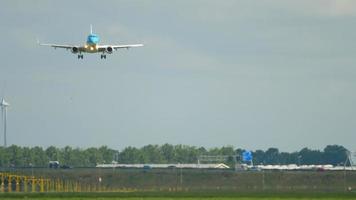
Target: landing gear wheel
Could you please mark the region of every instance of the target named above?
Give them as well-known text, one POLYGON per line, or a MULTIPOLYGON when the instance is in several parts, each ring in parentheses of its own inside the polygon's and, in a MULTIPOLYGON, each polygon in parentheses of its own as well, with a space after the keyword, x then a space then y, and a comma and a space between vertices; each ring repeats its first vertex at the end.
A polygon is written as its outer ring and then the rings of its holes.
POLYGON ((83 55, 81 54, 79 54, 78 57, 78 59, 83 59, 83 55))
POLYGON ((106 59, 106 55, 104 54, 102 54, 101 57, 101 59, 106 59))

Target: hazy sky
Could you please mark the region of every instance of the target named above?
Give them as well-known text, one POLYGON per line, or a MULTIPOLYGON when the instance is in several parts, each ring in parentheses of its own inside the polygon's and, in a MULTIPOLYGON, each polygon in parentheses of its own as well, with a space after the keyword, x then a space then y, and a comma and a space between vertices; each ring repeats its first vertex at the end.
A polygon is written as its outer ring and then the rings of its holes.
MULTIPOLYGON (((118 150, 130 145, 139 147, 148 144, 184 144, 211 147, 227 145, 250 149, 264 149, 275 146, 284 151, 299 150, 304 147, 322 149, 328 144, 340 144, 352 150, 356 150, 356 44, 356 0, 269 0, 217 1, 201 0, 171 1, 161 0, 93 1, 1 0, 0 5, 1 58, 0 71, 0 91, 11 105, 8 114, 8 143, 29 146, 63 146, 86 147, 107 145, 118 150), (144 43, 145 47, 119 51, 104 60, 100 60, 100 54, 85 54, 82 61, 69 51, 36 46, 36 37, 45 42, 76 44, 84 44, 91 23, 95 31, 101 38, 101 43, 144 43)), ((4 140, 1 131, 0 144, 4 140)))

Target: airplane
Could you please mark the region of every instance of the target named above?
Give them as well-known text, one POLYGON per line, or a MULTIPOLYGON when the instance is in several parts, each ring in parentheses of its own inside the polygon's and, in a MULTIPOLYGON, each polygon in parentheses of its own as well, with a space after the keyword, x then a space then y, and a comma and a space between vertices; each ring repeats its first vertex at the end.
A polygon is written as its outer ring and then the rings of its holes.
POLYGON ((72 50, 70 51, 74 54, 78 54, 78 59, 83 59, 83 56, 84 57, 82 53, 101 53, 101 59, 106 59, 106 54, 112 54, 114 50, 123 49, 128 49, 134 47, 141 47, 145 45, 141 44, 136 44, 116 45, 99 45, 99 43, 100 39, 98 35, 93 33, 92 24, 90 27, 90 33, 87 37, 87 40, 84 46, 75 45, 59 44, 51 44, 41 43, 37 41, 39 45, 44 46, 48 46, 56 48, 62 48, 68 50, 72 50))

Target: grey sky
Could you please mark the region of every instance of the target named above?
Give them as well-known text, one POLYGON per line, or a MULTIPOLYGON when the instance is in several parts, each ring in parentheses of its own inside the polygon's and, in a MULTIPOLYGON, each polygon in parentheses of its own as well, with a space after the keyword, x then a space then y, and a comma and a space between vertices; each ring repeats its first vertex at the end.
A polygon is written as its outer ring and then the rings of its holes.
POLYGON ((1 61, 0 70, 0 91, 12 105, 8 114, 8 143, 28 146, 68 146, 83 147, 107 145, 118 150, 129 145, 137 146, 168 143, 210 147, 226 145, 250 149, 264 149, 274 146, 286 151, 298 150, 303 147, 322 148, 329 144, 340 144, 350 149, 355 149, 356 131, 356 57, 355 33, 356 29, 356 0, 304 0, 292 1, 280 0, 210 1, 206 0, 168 1, 150 0, 140 1, 26 1, 4 0, 0 2, 1 61), (84 43, 91 23, 101 38, 101 43, 130 43, 143 42, 146 47, 119 51, 102 61, 99 54, 84 55, 84 60, 77 60, 76 56, 66 51, 36 46, 36 37, 45 42, 79 44, 84 43))

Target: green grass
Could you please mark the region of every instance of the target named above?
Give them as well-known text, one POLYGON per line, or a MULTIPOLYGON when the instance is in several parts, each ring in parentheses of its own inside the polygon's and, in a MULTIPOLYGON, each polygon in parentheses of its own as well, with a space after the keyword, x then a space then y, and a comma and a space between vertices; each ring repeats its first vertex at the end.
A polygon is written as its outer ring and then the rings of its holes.
MULTIPOLYGON (((197 197, 195 198, 174 198, 174 200, 203 200, 207 199, 212 200, 230 200, 234 199, 245 200, 256 200, 260 199, 269 200, 278 200, 282 199, 295 200, 305 199, 306 200, 319 200, 323 199, 328 200, 340 200, 345 198, 336 198, 338 197, 330 198, 307 198, 309 197, 301 198, 281 198, 275 197, 277 198, 271 197, 262 198, 254 197, 238 197, 234 198, 220 197, 207 198, 201 197, 197 197)), ((69 198, 72 200, 84 200, 88 199, 103 200, 142 200, 143 198, 126 198, 114 197, 108 198, 102 197, 96 198, 76 197, 74 198, 69 198)), ((148 198, 144 198, 146 200, 158 200, 156 199, 165 200, 172 200, 172 198, 154 198, 150 197, 148 198)), ((64 199, 62 198, 42 198, 40 199, 47 200, 55 200, 64 199)), ((11 199, 6 198, 2 200, 17 200, 17 198, 12 198, 13 199, 11 199)), ((25 198, 26 200, 39 199, 37 198, 25 198)), ((19 198, 18 197, 19 200, 24 198, 19 198)))
POLYGON ((40 177, 45 177, 54 180, 60 179, 66 181, 80 181, 83 186, 97 186, 98 182, 98 177, 102 177, 102 185, 104 191, 113 191, 113 192, 125 190, 136 191, 166 191, 178 189, 192 191, 217 191, 221 190, 226 191, 247 192, 245 191, 256 192, 274 191, 281 192, 296 192, 300 191, 317 192, 342 192, 349 187, 356 189, 356 172, 352 172, 330 171, 321 172, 313 171, 272 171, 258 172, 223 170, 189 169, 178 170, 176 169, 153 169, 149 170, 137 169, 121 169, 83 168, 77 168, 73 169, 17 169, 8 172, 13 174, 17 174, 40 177))
POLYGON ((82 200, 117 200, 153 200, 157 199, 162 200, 201 200, 205 199, 214 200, 230 200, 234 199, 247 200, 256 200, 260 199, 267 200, 277 200, 282 199, 295 200, 300 199, 321 200, 325 199, 326 200, 356 199, 356 193, 271 193, 247 193, 225 192, 130 192, 126 193, 25 193, 0 193, 0 200, 15 200, 19 199, 33 200, 37 199, 44 200, 55 200, 59 199, 82 200))
MULTIPOLYGON (((145 198, 146 200, 157 199, 167 200, 174 199, 189 199, 193 200, 206 199, 217 199, 221 200, 230 199, 356 199, 356 172, 338 172, 294 171, 289 172, 277 171, 255 172, 236 172, 229 170, 201 170, 185 169, 181 171, 176 169, 154 169, 150 170, 134 169, 104 169, 96 168, 94 169, 69 169, 65 170, 61 169, 56 170, 52 169, 34 169, 33 174, 37 177, 45 177, 54 180, 59 179, 63 181, 79 181, 84 187, 79 191, 107 191, 100 193, 45 193, 41 194, 37 193, 13 193, 9 194, 0 192, 0 200, 13 199, 71 199, 75 200, 84 199, 104 199, 108 200, 121 199, 129 199, 133 200, 145 198), (102 178, 101 185, 98 190, 98 177, 102 178), (344 193, 345 190, 350 187, 352 192, 344 193), (92 190, 90 186, 96 186, 92 190)), ((15 171, 11 171, 11 174, 32 175, 32 170, 24 169, 19 169, 15 171)))

